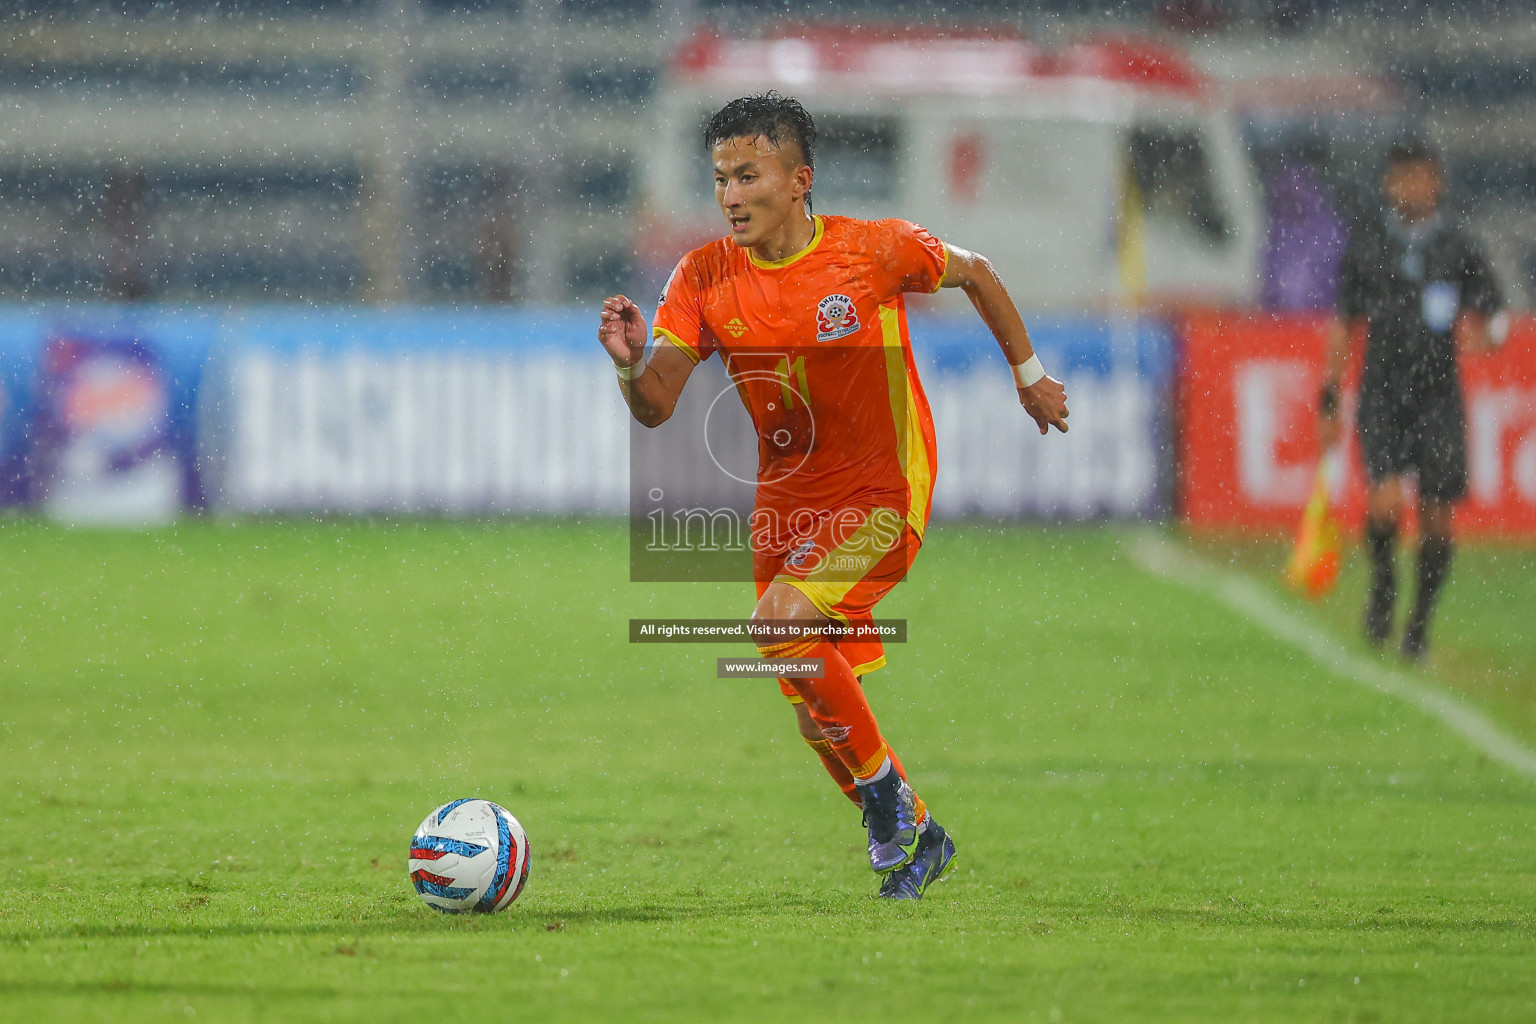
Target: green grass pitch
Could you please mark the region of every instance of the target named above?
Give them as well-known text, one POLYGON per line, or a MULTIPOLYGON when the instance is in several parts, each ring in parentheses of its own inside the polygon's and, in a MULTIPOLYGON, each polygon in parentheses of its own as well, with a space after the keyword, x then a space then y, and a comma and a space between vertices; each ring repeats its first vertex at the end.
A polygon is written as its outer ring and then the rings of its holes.
MULTIPOLYGON (((827 1020, 832 1021, 1532 1021, 1536 1006, 1536 785, 1493 763, 1425 713, 1328 673, 1218 601, 1136 568, 1121 532, 936 525, 912 576, 881 609, 911 622, 911 637, 866 684, 888 736, 960 848, 960 868, 918 905, 876 902, 857 813, 823 778, 772 681, 717 681, 714 657, 751 652, 727 646, 628 645, 629 617, 746 614, 746 585, 630 585, 617 522, 191 523, 145 535, 73 532, 12 519, 0 523, 0 1017, 7 1021, 827 1020), (492 918, 441 916, 419 903, 404 874, 408 836, 434 804, 471 793, 505 802, 527 826, 535 859, 523 898, 492 918)), ((1447 591, 1430 680, 1457 689, 1529 741, 1536 736, 1536 552, 1484 547, 1464 551, 1447 591)), ((1337 597, 1304 613, 1351 644, 1362 578, 1353 564, 1337 597)), ((1273 580, 1274 545, 1205 545, 1205 556, 1273 580)))

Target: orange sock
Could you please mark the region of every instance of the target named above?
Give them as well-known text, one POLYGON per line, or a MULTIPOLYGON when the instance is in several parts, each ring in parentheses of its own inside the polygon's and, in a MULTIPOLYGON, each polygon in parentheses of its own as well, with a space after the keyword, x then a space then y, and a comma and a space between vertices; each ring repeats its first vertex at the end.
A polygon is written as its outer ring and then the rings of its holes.
POLYGON ((886 761, 888 751, 860 685, 847 661, 834 645, 817 635, 808 638, 759 648, 764 658, 822 659, 824 666, 823 679, 790 678, 790 683, 803 700, 811 717, 849 772, 857 779, 866 779, 876 774, 886 761))
POLYGON ((857 791, 858 787, 852 775, 826 738, 816 740, 806 739, 807 743, 820 759, 825 769, 846 796, 856 804, 862 805, 862 800, 857 791))
MULTIPOLYGON (((789 678, 789 682, 803 700, 812 719, 822 731, 824 740, 807 742, 822 760, 828 772, 853 802, 862 804, 855 781, 873 777, 889 757, 892 769, 905 781, 906 774, 898 757, 884 742, 862 688, 847 661, 834 645, 817 635, 806 639, 760 647, 760 654, 766 658, 821 658, 824 664, 823 679, 789 678)), ((916 819, 920 827, 927 817, 925 802, 914 792, 916 819)))

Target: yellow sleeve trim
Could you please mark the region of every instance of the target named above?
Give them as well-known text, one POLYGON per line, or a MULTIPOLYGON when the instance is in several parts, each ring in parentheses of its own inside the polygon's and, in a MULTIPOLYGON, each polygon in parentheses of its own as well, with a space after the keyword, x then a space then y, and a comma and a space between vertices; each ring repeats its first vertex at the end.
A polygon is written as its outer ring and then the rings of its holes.
POLYGON ((653 336, 658 339, 665 339, 683 351, 696 366, 701 361, 701 357, 697 350, 685 343, 674 334, 660 327, 654 327, 653 336))
POLYGON ((944 282, 947 276, 948 267, 950 262, 950 250, 948 244, 943 242, 944 248, 944 264, 939 277, 938 281, 931 292, 936 292, 944 287, 944 282))

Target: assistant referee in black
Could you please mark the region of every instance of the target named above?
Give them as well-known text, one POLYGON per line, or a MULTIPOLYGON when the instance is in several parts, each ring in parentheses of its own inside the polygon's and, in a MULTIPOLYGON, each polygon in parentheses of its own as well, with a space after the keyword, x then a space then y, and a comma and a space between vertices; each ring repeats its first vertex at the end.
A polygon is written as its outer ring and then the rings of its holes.
POLYGON ((1357 423, 1369 486, 1366 537, 1374 574, 1363 622, 1367 638, 1379 647, 1391 634, 1396 593, 1394 559, 1398 526, 1404 504, 1404 476, 1416 476, 1421 539, 1416 597, 1401 639, 1402 654, 1415 661, 1424 657, 1435 600, 1445 580, 1452 558, 1452 512, 1467 491, 1466 436, 1456 350, 1482 351, 1490 346, 1488 322, 1502 305, 1499 288, 1477 243, 1441 209, 1443 174, 1437 154, 1423 141, 1408 139, 1390 146, 1383 175, 1386 210, 1354 227, 1340 269, 1338 313, 1330 327, 1322 394, 1320 439, 1326 449, 1338 441, 1341 386, 1352 338, 1363 320, 1367 337, 1357 423))

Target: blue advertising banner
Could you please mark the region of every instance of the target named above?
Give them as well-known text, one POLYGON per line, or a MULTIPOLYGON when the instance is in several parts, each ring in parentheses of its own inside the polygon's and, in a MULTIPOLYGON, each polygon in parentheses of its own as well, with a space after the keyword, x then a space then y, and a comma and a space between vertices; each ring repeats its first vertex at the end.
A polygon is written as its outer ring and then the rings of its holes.
POLYGON ((72 309, 0 309, 0 502, 38 507, 64 520, 87 522, 155 522, 172 517, 182 508, 206 504, 197 457, 197 395, 219 325, 218 314, 173 310, 89 307, 72 309))
POLYGON ((1019 404, 1015 387, 997 343, 977 317, 912 316, 913 351, 934 413, 939 465, 932 514, 941 517, 978 516, 1005 518, 1161 518, 1169 515, 1173 476, 1170 389, 1176 353, 1174 333, 1164 322, 1148 318, 1091 316, 1026 317, 1032 341, 1049 373, 1066 383, 1071 431, 1042 438, 1019 404))
MULTIPOLYGON (((586 309, 318 308, 252 307, 230 310, 94 307, 55 309, 0 308, 0 501, 79 521, 156 521, 186 507, 229 512, 622 512, 627 508, 628 418, 586 309)), ((996 343, 977 318, 913 314, 915 355, 934 414, 939 447, 935 516, 1138 518, 1166 515, 1171 463, 1166 424, 1175 339, 1157 320, 1090 316, 1030 319, 1033 338, 1048 369, 1069 386, 1072 432, 1041 439, 1021 409, 996 343)))
POLYGON ((252 310, 230 317, 204 419, 206 464, 219 508, 231 511, 433 512, 465 514, 504 512, 621 512, 625 506, 627 415, 613 382, 612 366, 595 341, 595 317, 587 310, 336 309, 312 311, 252 310))

